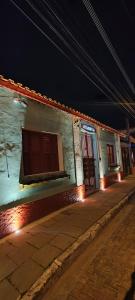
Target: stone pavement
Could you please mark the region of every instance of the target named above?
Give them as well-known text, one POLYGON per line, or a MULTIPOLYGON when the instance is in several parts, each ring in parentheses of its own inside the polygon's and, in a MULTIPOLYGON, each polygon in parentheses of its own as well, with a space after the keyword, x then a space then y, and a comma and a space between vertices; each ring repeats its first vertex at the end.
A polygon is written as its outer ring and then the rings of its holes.
POLYGON ((96 238, 72 263, 64 272, 60 278, 54 283, 48 291, 42 292, 38 298, 40 300, 107 300, 130 300, 135 298, 131 296, 126 298, 126 296, 133 293, 135 297, 135 222, 135 194, 131 199, 114 217, 96 238), (130 279, 134 277, 134 281, 130 279))
POLYGON ((39 221, 28 226, 0 241, 0 299, 13 300, 22 298, 25 299, 34 299, 35 295, 41 290, 48 281, 57 271, 70 256, 84 242, 88 239, 93 239, 99 230, 120 208, 128 200, 128 196, 135 192, 135 176, 128 176, 128 178, 121 182, 113 185, 106 190, 98 192, 85 199, 84 202, 79 202, 52 214, 48 217, 43 218, 39 221))

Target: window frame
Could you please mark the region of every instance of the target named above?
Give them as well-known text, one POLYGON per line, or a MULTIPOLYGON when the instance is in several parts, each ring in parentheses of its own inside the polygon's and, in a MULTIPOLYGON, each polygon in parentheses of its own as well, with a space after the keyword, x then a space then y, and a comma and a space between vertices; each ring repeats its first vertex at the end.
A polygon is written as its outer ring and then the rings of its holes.
POLYGON ((63 157, 63 153, 62 140, 60 135, 56 133, 43 131, 39 131, 23 128, 22 129, 22 158, 21 165, 20 178, 19 182, 23 184, 29 184, 33 183, 47 180, 51 180, 68 176, 65 171, 64 168, 63 157), (58 161, 59 169, 55 171, 45 171, 41 173, 26 174, 24 169, 24 165, 23 146, 23 132, 26 132, 24 131, 28 132, 45 135, 53 135, 57 136, 57 149, 58 161))

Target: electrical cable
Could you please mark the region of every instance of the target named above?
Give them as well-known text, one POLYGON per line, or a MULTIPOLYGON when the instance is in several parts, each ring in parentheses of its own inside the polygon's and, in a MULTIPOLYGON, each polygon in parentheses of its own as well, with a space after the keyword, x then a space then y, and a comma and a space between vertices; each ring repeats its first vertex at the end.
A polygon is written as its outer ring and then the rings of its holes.
POLYGON ((107 47, 115 61, 120 70, 124 77, 130 88, 134 95, 135 93, 135 89, 132 83, 123 66, 117 54, 115 49, 112 44, 111 41, 108 36, 99 19, 96 13, 95 12, 93 7, 90 1, 91 0, 82 0, 83 3, 92 19, 99 32, 107 47))
MULTIPOLYGON (((99 71, 100 76, 104 77, 109 84, 121 99, 121 96, 123 100, 123 97, 122 96, 114 86, 107 78, 103 72, 96 64, 94 61, 88 54, 85 50, 78 42, 72 34, 67 28, 64 24, 60 19, 56 13, 50 6, 47 1, 43 0, 42 0, 47 6, 50 9, 53 14, 61 24, 62 26, 61 28, 63 29, 64 27, 64 31, 65 29, 67 33, 68 31, 68 33, 78 46, 83 51, 86 56, 86 59, 87 57, 90 61, 90 62, 94 64, 94 67, 96 67, 95 69, 97 68, 98 73, 99 71)), ((127 105, 129 108, 130 110, 130 103, 131 102, 127 103, 127 105)), ((131 106, 131 110, 134 111, 132 108, 131 106)), ((124 102, 126 103, 125 100, 124 102)), ((121 102, 120 104, 122 104, 121 102)))
MULTIPOLYGON (((62 50, 61 47, 59 47, 57 43, 56 43, 45 33, 43 29, 41 29, 41 27, 37 25, 35 21, 33 21, 31 17, 21 8, 20 9, 20 5, 19 7, 14 0, 10 0, 25 16, 40 32, 41 33, 57 48, 60 52, 74 64, 87 79, 91 82, 101 91, 108 97, 108 96, 99 85, 96 84, 94 80, 90 78, 88 74, 80 67, 76 64, 72 62, 71 58, 65 53, 66 52, 62 50)), ((63 39, 63 38, 55 29, 55 33, 57 32, 59 37, 63 39)), ((69 46, 66 41, 64 41, 66 45, 68 45, 68 46, 71 51, 71 47, 69 47, 69 46)), ((128 112, 129 112, 127 108, 128 107, 124 107, 128 112)), ((51 25, 51 29, 53 28, 51 24, 47 23, 49 24, 49 26, 51 25)), ((31 3, 29 2, 31 1, 27 0, 27 4, 28 2, 31 3)), ((41 13, 40 16, 41 18, 41 13)))
POLYGON ((43 34, 57 49, 69 60, 73 63, 75 67, 79 69, 84 76, 93 84, 103 93, 108 97, 108 96, 103 90, 94 80, 89 77, 85 71, 83 71, 81 67, 80 67, 72 61, 70 57, 61 49, 62 48, 58 46, 56 42, 55 42, 43 31, 39 25, 37 25, 35 21, 34 22, 30 16, 28 16, 28 15, 23 9, 18 6, 14 0, 10 0, 16 7, 17 8, 21 11, 26 18, 39 30, 41 34, 43 34))

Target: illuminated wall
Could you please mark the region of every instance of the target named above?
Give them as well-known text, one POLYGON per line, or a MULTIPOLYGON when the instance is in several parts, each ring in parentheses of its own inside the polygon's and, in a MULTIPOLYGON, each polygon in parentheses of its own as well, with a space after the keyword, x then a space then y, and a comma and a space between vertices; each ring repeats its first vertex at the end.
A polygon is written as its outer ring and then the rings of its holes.
POLYGON ((99 161, 100 167, 100 178, 101 178, 108 175, 109 173, 108 163, 107 150, 107 144, 113 145, 114 153, 114 158, 117 164, 116 149, 116 147, 115 134, 111 133, 101 129, 99 129, 99 135, 98 135, 100 151, 100 163, 99 161))
POLYGON ((123 171, 122 156, 121 151, 120 136, 116 134, 115 135, 115 139, 116 151, 117 163, 120 167, 120 171, 123 171))
POLYGON ((21 150, 21 127, 24 123, 24 118, 26 110, 26 107, 24 107, 20 104, 15 103, 13 99, 17 98, 17 95, 1 87, 0 92, 0 205, 3 205, 7 203, 15 200, 19 198, 19 176, 20 172, 21 150))
POLYGON ((94 128, 96 128, 96 132, 93 136, 93 147, 94 153, 95 163, 94 161, 95 167, 95 173, 96 183, 96 187, 98 190, 100 185, 99 182, 99 155, 98 140, 97 127, 94 128))
POLYGON ((80 119, 76 117, 74 117, 73 120, 73 126, 74 140, 74 144, 75 160, 76 174, 76 178, 77 186, 79 186, 83 184, 84 177, 83 172, 83 168, 82 153, 81 140, 80 123, 80 119))
POLYGON ((33 200, 51 195, 61 191, 75 183, 75 170, 74 161, 73 138, 72 116, 71 116, 64 112, 47 106, 25 98, 5 88, 1 88, 0 91, 0 159, 0 204, 1 206, 14 201, 19 201, 16 203, 26 202, 30 200, 33 200), (62 179, 52 180, 40 185, 34 186, 32 185, 27 188, 22 188, 19 183, 20 169, 21 164, 22 142, 21 128, 23 127, 32 130, 52 132, 60 135, 62 139, 64 167, 70 178, 62 179))

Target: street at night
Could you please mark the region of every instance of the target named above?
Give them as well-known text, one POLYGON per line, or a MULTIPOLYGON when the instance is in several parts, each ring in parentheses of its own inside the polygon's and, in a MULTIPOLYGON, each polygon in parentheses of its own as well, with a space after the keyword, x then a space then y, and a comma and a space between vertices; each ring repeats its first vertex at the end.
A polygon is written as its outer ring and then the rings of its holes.
POLYGON ((51 0, 0 0, 1 45, 0 50, 0 300, 135 300, 135 136, 135 2, 127 0, 51 0))

